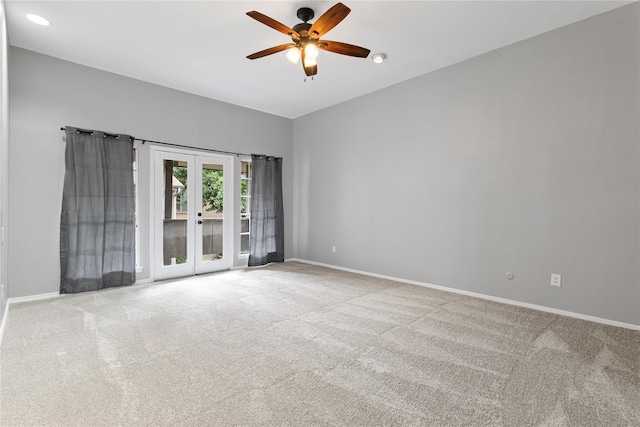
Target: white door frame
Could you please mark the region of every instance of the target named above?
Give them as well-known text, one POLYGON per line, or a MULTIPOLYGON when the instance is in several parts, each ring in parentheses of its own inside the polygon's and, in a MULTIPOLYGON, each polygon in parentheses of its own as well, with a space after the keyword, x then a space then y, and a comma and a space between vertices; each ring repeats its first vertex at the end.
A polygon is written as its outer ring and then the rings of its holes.
MULTIPOLYGON (((152 281, 177 277, 181 277, 228 269, 233 266, 234 244, 234 209, 235 205, 234 188, 234 157, 215 153, 208 153, 201 151, 151 145, 150 150, 150 208, 150 252, 152 265, 150 269, 152 281), (162 159, 166 159, 185 161, 188 165, 188 173, 187 182, 196 183, 196 174, 200 172, 203 164, 219 164, 223 165, 225 177, 224 182, 225 203, 223 209, 223 258, 211 261, 203 261, 201 256, 202 248, 202 227, 198 227, 197 206, 190 206, 187 215, 187 263, 165 266, 162 258, 163 248, 162 232, 158 230, 164 220, 162 216, 164 199, 163 194, 162 159)), ((202 200, 201 185, 186 186, 193 196, 187 200, 202 200)))

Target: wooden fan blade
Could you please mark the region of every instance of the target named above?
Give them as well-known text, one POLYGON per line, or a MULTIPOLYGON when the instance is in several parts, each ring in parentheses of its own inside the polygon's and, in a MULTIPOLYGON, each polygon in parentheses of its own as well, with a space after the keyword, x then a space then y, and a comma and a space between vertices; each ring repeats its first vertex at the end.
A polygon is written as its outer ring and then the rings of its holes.
POLYGON ((308 31, 309 36, 316 39, 327 33, 344 19, 351 11, 348 7, 341 3, 337 3, 321 16, 313 24, 308 31))
POLYGON ((260 22, 280 32, 293 37, 298 38, 301 36, 297 32, 283 24, 259 12, 255 11, 251 11, 246 13, 247 15, 260 22))
POLYGON ((273 54, 280 52, 292 47, 297 46, 293 43, 288 43, 286 44, 280 45, 263 50, 252 54, 247 56, 247 58, 252 60, 264 57, 273 54))
POLYGON ((321 40, 316 46, 321 49, 335 53, 351 56, 358 57, 366 58, 369 54, 370 50, 365 48, 345 43, 332 41, 321 40))

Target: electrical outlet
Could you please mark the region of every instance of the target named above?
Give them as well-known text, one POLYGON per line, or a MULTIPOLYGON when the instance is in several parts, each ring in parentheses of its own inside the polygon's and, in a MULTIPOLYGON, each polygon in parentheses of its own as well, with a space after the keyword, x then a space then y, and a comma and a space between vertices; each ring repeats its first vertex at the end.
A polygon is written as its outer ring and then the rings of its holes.
POLYGON ((332 252, 335 253, 336 251, 336 246, 332 246, 332 252))
POLYGON ((551 274, 551 283, 550 281, 551 286, 560 287, 562 282, 562 276, 559 274, 551 274))

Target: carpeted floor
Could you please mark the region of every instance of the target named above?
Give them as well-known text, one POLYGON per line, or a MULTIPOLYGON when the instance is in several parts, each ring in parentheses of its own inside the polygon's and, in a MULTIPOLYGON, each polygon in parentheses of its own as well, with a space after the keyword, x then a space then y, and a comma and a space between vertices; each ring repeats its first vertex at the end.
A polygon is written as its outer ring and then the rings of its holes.
POLYGON ((232 271, 167 282, 68 296, 45 301, 11 305, 1 350, 0 383, 1 391, 0 422, 1 426, 44 425, 86 426, 103 425, 151 426, 168 425, 195 426, 255 425, 330 426, 428 425, 433 426, 640 426, 640 332, 617 328, 460 295, 293 262, 257 269, 232 271))

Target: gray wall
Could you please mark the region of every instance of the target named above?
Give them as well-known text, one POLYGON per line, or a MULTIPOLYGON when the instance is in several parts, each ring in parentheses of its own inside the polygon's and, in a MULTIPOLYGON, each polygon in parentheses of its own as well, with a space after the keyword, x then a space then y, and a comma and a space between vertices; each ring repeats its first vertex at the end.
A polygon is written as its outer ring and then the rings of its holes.
POLYGON ((640 224, 639 127, 639 7, 638 3, 523 41, 386 89, 294 120, 294 207, 295 251, 299 258, 465 290, 633 324, 640 324, 639 228, 640 224), (563 274, 562 288, 550 288, 550 273, 563 274), (516 275, 512 282, 504 278, 508 270, 516 275))
MULTIPOLYGON (((11 224, 9 265, 9 297, 19 297, 59 291, 59 220, 64 168, 64 141, 60 127, 66 125, 130 134, 140 138, 171 142, 191 146, 247 153, 262 153, 283 157, 283 182, 286 234, 286 257, 292 257, 292 120, 223 103, 86 67, 17 48, 11 48, 9 58, 11 127, 10 218, 11 224)), ((149 238, 149 180, 145 173, 140 173, 142 264, 146 270, 136 278, 143 279, 149 277, 150 257, 148 244, 149 238)), ((140 148, 140 170, 148 170, 148 143, 140 148)))
MULTIPOLYGON (((9 203, 9 117, 8 70, 7 57, 8 45, 5 10, 3 0, 0 4, 0 225, 5 231, 5 238, 8 233, 9 203)), ((1 286, 0 295, 0 325, 2 321, 8 298, 8 263, 9 243, 7 239, 0 243, 0 282, 1 286)))

